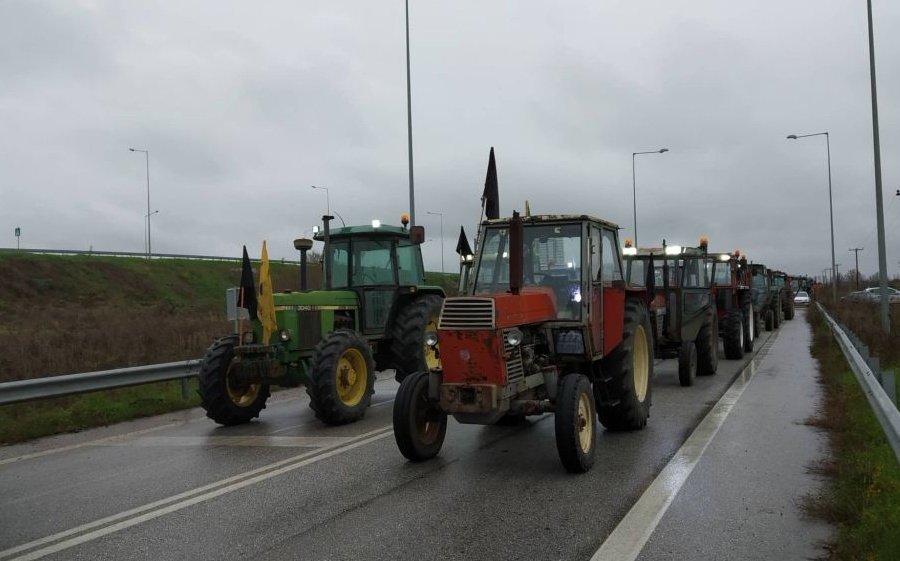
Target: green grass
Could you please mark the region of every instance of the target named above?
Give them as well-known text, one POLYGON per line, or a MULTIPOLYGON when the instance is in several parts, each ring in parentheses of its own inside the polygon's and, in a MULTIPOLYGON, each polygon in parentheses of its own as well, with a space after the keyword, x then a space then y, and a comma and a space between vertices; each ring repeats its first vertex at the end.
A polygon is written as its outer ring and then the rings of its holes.
POLYGON ((827 489, 821 496, 812 498, 807 505, 810 511, 837 526, 835 540, 829 547, 829 560, 850 560, 891 561, 900 559, 900 466, 856 379, 820 313, 811 307, 808 317, 814 331, 813 354, 819 362, 821 378, 826 394, 825 404, 819 415, 810 422, 827 430, 833 457, 830 462, 816 469, 831 480, 827 489))
POLYGON ((183 400, 180 380, 139 386, 20 404, 8 405, 0 408, 0 444, 12 444, 50 435, 67 432, 75 432, 89 428, 108 425, 124 421, 199 406, 199 398, 196 393, 196 381, 189 382, 189 399, 183 400))

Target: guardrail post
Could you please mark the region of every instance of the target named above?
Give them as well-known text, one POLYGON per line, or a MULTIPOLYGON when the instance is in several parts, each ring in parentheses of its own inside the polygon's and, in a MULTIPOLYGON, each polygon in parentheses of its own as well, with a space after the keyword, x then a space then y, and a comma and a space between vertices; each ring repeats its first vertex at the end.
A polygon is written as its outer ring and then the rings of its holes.
POLYGON ((880 361, 878 357, 873 356, 867 359, 867 363, 873 374, 875 376, 879 383, 882 383, 882 373, 880 367, 880 361))
POLYGON ((189 399, 190 395, 190 389, 189 385, 190 378, 185 377, 181 379, 181 383, 182 397, 185 401, 189 399))

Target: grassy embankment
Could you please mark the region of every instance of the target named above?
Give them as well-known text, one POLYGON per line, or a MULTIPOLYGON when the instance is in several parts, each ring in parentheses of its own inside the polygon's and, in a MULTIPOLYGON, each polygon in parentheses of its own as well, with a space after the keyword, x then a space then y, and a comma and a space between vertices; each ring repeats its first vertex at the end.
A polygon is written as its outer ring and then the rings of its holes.
MULTIPOLYGON (((819 363, 821 379, 826 395, 822 411, 809 423, 827 430, 832 454, 831 460, 815 469, 830 480, 822 495, 809 499, 807 505, 809 511, 835 525, 837 530, 834 540, 828 547, 828 559, 887 561, 900 559, 900 467, 854 375, 848 366, 823 317, 813 306, 808 314, 814 333, 812 351, 819 363)), ((891 365, 898 373, 900 364, 900 317, 894 317, 893 336, 889 338, 880 333, 880 324, 871 318, 877 318, 877 309, 858 304, 828 303, 827 307, 831 313, 865 340, 885 365, 891 365)))
MULTIPOLYGON (((0 253, 0 382, 198 358, 202 356, 213 339, 232 330, 224 315, 224 291, 240 283, 240 262, 229 262, 77 256, 33 255, 15 252, 0 253)), ((192 388, 190 399, 182 400, 180 382, 170 382, 0 407, 0 445, 61 432, 72 431, 199 405, 192 388)), ((272 262, 273 285, 276 290, 295 289, 299 283, 298 266, 272 262)), ((428 282, 455 288, 455 275, 427 274, 428 282)))

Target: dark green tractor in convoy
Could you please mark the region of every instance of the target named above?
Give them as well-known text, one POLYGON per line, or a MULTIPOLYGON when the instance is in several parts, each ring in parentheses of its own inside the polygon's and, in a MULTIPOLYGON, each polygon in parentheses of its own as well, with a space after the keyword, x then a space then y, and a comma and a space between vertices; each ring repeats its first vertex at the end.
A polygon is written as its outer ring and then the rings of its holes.
POLYGON ((647 287, 651 295, 649 310, 654 333, 655 356, 660 359, 677 357, 679 361, 679 381, 682 386, 692 386, 697 375, 713 375, 717 372, 719 327, 712 284, 715 272, 716 262, 707 252, 707 244, 704 237, 699 247, 684 247, 663 243, 663 248, 633 248, 628 241, 623 251, 626 269, 626 279, 629 284, 647 287))
POLYGON ((750 265, 751 275, 751 287, 757 332, 762 330, 763 325, 768 332, 777 329, 780 325, 783 314, 782 309, 782 296, 783 290, 774 283, 772 273, 765 265, 753 263, 750 265))
MULTIPOLYGON (((236 333, 215 340, 202 361, 199 374, 199 392, 208 417, 223 426, 250 422, 264 408, 272 385, 294 387, 304 384, 316 417, 330 425, 350 423, 362 418, 374 392, 375 372, 394 368, 398 381, 415 371, 426 371, 440 365, 435 350, 424 344, 425 334, 436 330, 444 293, 440 287, 426 286, 420 245, 424 240, 424 230, 419 225, 411 228, 383 225, 353 226, 329 230, 329 217, 325 217, 325 228, 313 237, 324 242, 324 289, 308 291, 305 286, 305 252, 312 247, 312 239, 295 240, 295 245, 302 253, 301 290, 273 293, 276 326, 268 342, 263 341, 263 321, 252 316, 248 328, 235 328, 236 333)), ((233 303, 230 315, 248 314, 233 303)), ((235 320, 236 326, 248 323, 244 320, 235 320)))
POLYGON ((781 315, 784 320, 792 320, 795 314, 794 303, 794 297, 795 293, 791 277, 782 271, 773 271, 772 274, 773 285, 781 291, 781 315))

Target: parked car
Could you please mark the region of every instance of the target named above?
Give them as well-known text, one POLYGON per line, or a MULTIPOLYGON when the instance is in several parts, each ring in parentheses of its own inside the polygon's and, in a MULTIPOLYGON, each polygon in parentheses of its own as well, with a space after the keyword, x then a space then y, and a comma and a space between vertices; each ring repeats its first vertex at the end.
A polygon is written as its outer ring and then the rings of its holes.
POLYGON ((810 303, 810 297, 808 293, 804 291, 799 291, 795 296, 793 301, 795 306, 808 306, 810 303))

